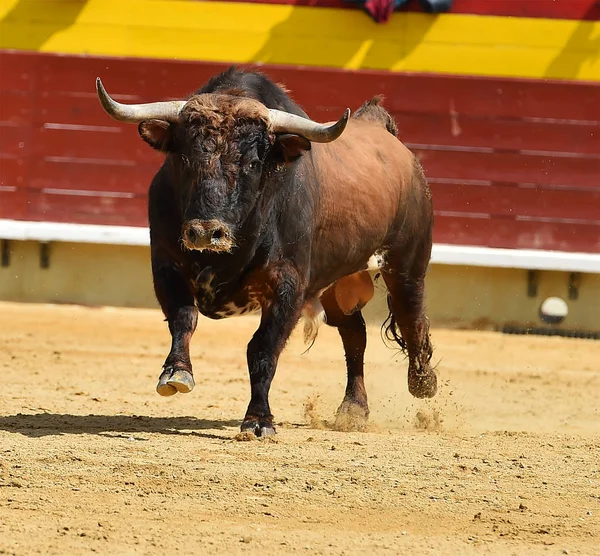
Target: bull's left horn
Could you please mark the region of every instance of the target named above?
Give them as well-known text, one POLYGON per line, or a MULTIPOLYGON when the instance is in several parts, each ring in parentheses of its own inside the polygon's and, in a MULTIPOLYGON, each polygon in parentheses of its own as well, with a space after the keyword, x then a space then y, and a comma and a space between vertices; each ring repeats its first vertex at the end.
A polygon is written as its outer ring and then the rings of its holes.
POLYGON ((299 135, 311 141, 325 143, 333 141, 339 137, 343 132, 348 122, 350 114, 350 109, 347 109, 342 117, 336 122, 332 124, 323 124, 289 113, 274 109, 269 109, 270 120, 273 131, 277 133, 289 133, 299 135))
POLYGON ((96 85, 97 93, 101 104, 105 111, 114 119, 122 122, 137 123, 147 120, 154 119, 169 121, 176 121, 181 110, 187 101, 173 101, 126 105, 117 102, 110 97, 106 91, 100 79, 96 78, 96 85))

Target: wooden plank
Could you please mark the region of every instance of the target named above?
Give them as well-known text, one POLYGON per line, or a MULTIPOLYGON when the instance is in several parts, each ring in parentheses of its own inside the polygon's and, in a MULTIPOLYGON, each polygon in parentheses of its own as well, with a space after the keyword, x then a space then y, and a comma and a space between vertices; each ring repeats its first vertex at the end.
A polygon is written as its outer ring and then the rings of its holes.
POLYGON ((428 145, 444 145, 460 147, 475 147, 517 151, 522 150, 564 153, 564 152, 600 155, 600 125, 578 122, 554 121, 556 122, 480 117, 473 117, 467 114, 456 115, 446 114, 429 114, 394 112, 392 114, 398 125, 400 139, 406 143, 428 145))
POLYGON ((482 246, 502 248, 554 250, 572 252, 600 253, 600 226, 587 223, 566 223, 496 218, 473 218, 463 215, 441 214, 435 215, 434 242, 441 243, 482 246))
POLYGON ((29 172, 28 187, 35 189, 53 189, 60 190, 65 189, 81 191, 122 192, 137 194, 143 194, 147 191, 153 176, 160 167, 160 163, 143 165, 138 164, 133 161, 100 159, 80 159, 67 157, 45 158, 31 160, 31 168, 29 172))
POLYGON ((306 106, 318 106, 336 113, 347 106, 356 106, 378 94, 385 95, 385 106, 392 112, 403 112, 422 114, 467 114, 473 117, 546 119, 550 121, 563 120, 578 120, 594 123, 600 122, 600 104, 596 100, 600 94, 600 86, 595 84, 513 79, 456 76, 437 74, 398 74, 362 71, 358 72, 328 71, 305 68, 299 69, 294 68, 268 67, 268 74, 285 84, 292 92, 293 96, 306 106))
POLYGON ((147 226, 147 200, 145 196, 138 196, 130 198, 116 197, 102 197, 52 194, 31 192, 28 196, 28 208, 27 219, 38 221, 44 221, 95 224, 112 225, 147 226))
POLYGON ((542 218, 560 220, 576 220, 600 223, 600 187, 593 191, 558 190, 500 185, 476 185, 456 183, 430 183, 435 210, 443 212, 486 214, 493 216, 542 218))
POLYGON ((11 156, 7 154, 0 153, 0 186, 11 187, 22 187, 26 185, 29 173, 29 167, 26 163, 26 158, 11 156))
MULTIPOLYGON (((32 95, 25 91, 16 91, 0 90, 0 125, 4 124, 19 125, 26 125, 31 121, 33 113, 32 99, 32 95)), ((2 58, 0 58, 1 63, 2 58)))
POLYGON ((443 179, 454 182, 461 182, 471 180, 485 180, 493 182, 505 182, 569 188, 577 189, 582 188, 599 189, 600 157, 588 158, 569 156, 562 157, 545 155, 504 152, 488 152, 439 150, 431 148, 429 149, 413 149, 423 164, 427 178, 443 179))
POLYGON ((27 205, 25 196, 22 190, 16 189, 2 185, 0 181, 0 218, 23 220, 27 218, 27 205))
POLYGON ((59 194, 21 188, 14 191, 7 191, 0 188, 0 218, 24 220, 110 225, 147 226, 147 199, 145 195, 141 195, 130 197, 115 197, 87 195, 59 194))
POLYGON ((26 187, 37 189, 113 192, 111 193, 145 194, 154 175, 163 161, 158 153, 156 162, 139 163, 132 160, 65 157, 14 157, 0 154, 0 185, 7 186, 26 187))
POLYGON ((30 127, 20 126, 4 125, 0 123, 0 155, 6 157, 15 158, 23 156, 26 154, 29 145, 30 131, 30 127))
POLYGON ((44 127, 37 127, 33 129, 31 135, 32 155, 38 157, 66 157, 76 159, 89 159, 115 161, 122 163, 147 164, 157 169, 164 159, 164 155, 154 150, 139 138, 136 126, 124 125, 117 127, 97 127, 87 126, 80 128, 58 124, 48 124, 44 127))
MULTIPOLYGON (((596 101, 600 93, 600 84, 539 80, 470 77, 435 74, 398 74, 374 71, 355 71, 271 65, 254 69, 265 72, 275 80, 284 83, 297 101, 311 112, 335 114, 349 106, 354 109, 377 94, 386 95, 386 107, 393 113, 464 115, 476 117, 560 120, 577 120, 600 124, 600 103, 596 101)), ((55 93, 66 93, 69 101, 84 103, 92 112, 95 100, 95 76, 101 76, 110 93, 118 100, 134 102, 183 98, 201 85, 211 76, 228 68, 230 64, 194 62, 86 57, 0 51, 0 66, 9 58, 20 60, 40 58, 42 94, 38 102, 54 107, 67 100, 53 97, 55 93)), ((102 114, 98 105, 96 114, 102 114)))
POLYGON ((0 93, 7 91, 34 91, 36 86, 35 80, 37 72, 37 65, 42 58, 36 52, 24 52, 8 50, 0 50, 0 93))

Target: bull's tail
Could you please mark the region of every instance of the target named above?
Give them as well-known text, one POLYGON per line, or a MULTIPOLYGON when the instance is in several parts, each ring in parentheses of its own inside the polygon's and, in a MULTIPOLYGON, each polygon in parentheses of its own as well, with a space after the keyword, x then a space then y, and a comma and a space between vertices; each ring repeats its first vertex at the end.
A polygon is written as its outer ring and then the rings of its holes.
POLYGON ((398 133, 397 124, 385 108, 381 104, 384 98, 383 95, 378 95, 363 104, 359 109, 355 111, 352 117, 356 119, 360 119, 370 121, 384 126, 388 132, 397 137, 398 133))
POLYGON ((382 337, 385 343, 392 344, 396 344, 404 355, 408 357, 408 351, 406 342, 402 336, 401 331, 391 309, 391 299, 389 293, 387 297, 388 311, 388 315, 381 327, 382 337))

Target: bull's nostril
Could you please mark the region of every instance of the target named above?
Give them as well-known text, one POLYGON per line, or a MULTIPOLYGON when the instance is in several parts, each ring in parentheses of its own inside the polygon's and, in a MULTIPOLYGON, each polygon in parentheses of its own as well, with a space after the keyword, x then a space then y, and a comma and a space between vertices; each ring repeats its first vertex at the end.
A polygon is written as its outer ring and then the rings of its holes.
POLYGON ((214 241, 218 241, 221 240, 224 236, 224 232, 222 229, 218 229, 212 232, 212 238, 214 241))
POLYGON ((192 228, 190 228, 187 233, 188 240, 193 244, 196 240, 197 239, 197 235, 194 229, 192 228))

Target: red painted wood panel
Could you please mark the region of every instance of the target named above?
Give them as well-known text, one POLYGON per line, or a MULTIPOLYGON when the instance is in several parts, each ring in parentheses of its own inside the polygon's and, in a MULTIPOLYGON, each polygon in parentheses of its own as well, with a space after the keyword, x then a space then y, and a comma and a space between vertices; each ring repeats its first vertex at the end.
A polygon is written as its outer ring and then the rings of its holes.
POLYGON ((509 218, 474 218, 466 216, 443 213, 435 215, 434 236, 434 242, 465 245, 485 246, 499 248, 509 248, 555 250, 571 252, 585 252, 600 253, 600 226, 588 223, 574 223, 552 222, 533 220, 521 220, 509 218))
POLYGON ((20 220, 26 220, 26 208, 27 208, 25 196, 23 190, 8 188, 0 184, 0 218, 6 218, 20 220))
POLYGON ((428 178, 444 178, 459 182, 469 180, 488 180, 494 182, 505 182, 535 184, 543 186, 600 189, 600 157, 583 158, 567 156, 563 157, 555 156, 492 151, 488 152, 424 149, 412 149, 420 159, 428 178))
POLYGON ((382 94, 386 97, 385 105, 392 112, 404 112, 422 114, 467 114, 478 117, 561 120, 576 120, 600 123, 600 104, 596 100, 600 94, 600 85, 595 83, 583 83, 540 80, 509 79, 433 74, 398 74, 379 72, 368 72, 330 71, 319 69, 305 69, 301 71, 285 68, 275 68, 268 73, 287 85, 294 97, 307 106, 321 107, 336 114, 348 106, 356 106, 378 94, 382 94))
POLYGON ((0 153, 6 157, 15 158, 20 156, 24 153, 25 147, 29 139, 30 132, 30 128, 22 126, 17 126, 3 125, 0 122, 0 153))
POLYGON ((7 218, 25 220, 110 225, 137 226, 147 226, 147 195, 140 195, 129 197, 116 197, 93 195, 78 195, 67 192, 59 193, 47 192, 23 188, 13 192, 5 191, 0 186, 0 218, 7 218))
MULTIPOLYGON (((598 251, 597 240, 600 235, 600 115, 600 86, 593 84, 459 77, 435 75, 398 75, 381 72, 347 72, 303 68, 269 67, 264 71, 293 90, 294 96, 315 119, 327 120, 338 116, 347 105, 355 109, 366 99, 381 92, 387 95, 386 104, 398 121, 402 139, 421 156, 433 189, 436 212, 436 241, 493 246, 598 251)), ((182 98, 227 65, 155 60, 148 61, 0 52, 0 217, 144 226, 146 219, 145 192, 162 158, 138 138, 136 126, 116 123, 103 112, 94 93, 94 77, 101 75, 109 91, 119 100, 133 102, 182 98), (19 188, 15 193, 5 190, 13 185, 19 188)))
POLYGON ((398 125, 399 137, 405 142, 410 144, 461 146, 517 151, 524 150, 562 153, 563 152, 600 155, 600 124, 536 121, 530 121, 519 119, 513 119, 474 117, 468 114, 455 115, 445 114, 426 114, 399 112, 391 112, 398 125))
MULTIPOLYGON (((326 110, 335 114, 349 106, 355 108, 378 93, 387 96, 386 105, 390 111, 397 112, 435 114, 465 114, 498 118, 541 118, 553 120, 581 120, 589 122, 600 122, 599 84, 543 80, 510 79, 430 74, 401 74, 378 71, 348 71, 333 69, 298 67, 269 66, 261 69, 274 79, 284 83, 297 101, 311 111, 326 110)), ((5 90, 4 59, 13 57, 37 59, 38 85, 42 99, 55 93, 64 93, 71 100, 78 98, 95 100, 94 84, 96 76, 101 76, 109 92, 118 99, 131 102, 182 98, 196 89, 211 76, 227 68, 229 64, 160 60, 128 59, 66 56, 0 51, 3 78, 0 82, 0 91, 5 90)))
POLYGON ((32 154, 36 157, 69 157, 75 159, 92 159, 119 162, 125 164, 149 164, 155 168, 160 165, 164 157, 140 139, 136 126, 103 127, 99 129, 95 127, 77 128, 71 126, 67 127, 56 127, 61 124, 48 124, 44 127, 33 127, 31 134, 32 154))
POLYGON ((110 192, 121 192, 141 194, 147 191, 152 177, 160 166, 160 160, 157 164, 149 165, 145 168, 129 160, 114 161, 98 159, 75 159, 67 157, 47 157, 43 159, 33 159, 29 174, 29 187, 39 189, 49 188, 54 189, 84 190, 110 192))
MULTIPOLYGON (((284 82, 298 102, 312 109, 325 109, 337 112, 347 106, 358 106, 367 99, 381 93, 387 96, 386 106, 392 111, 443 114, 455 113, 482 116, 514 118, 544 118, 600 122, 600 105, 596 101, 600 86, 593 83, 584 83, 416 74, 397 74, 386 72, 355 72, 329 69, 270 66, 266 70, 274 79, 284 82)), ((0 91, 16 88, 9 76, 5 77, 4 67, 7 59, 14 63, 14 59, 37 59, 39 90, 42 100, 55 93, 63 93, 71 100, 78 98, 95 100, 94 83, 96 75, 102 77, 109 91, 117 98, 131 102, 182 97, 191 92, 212 75, 229 67, 225 64, 153 60, 94 58, 0 51, 3 78, 0 82, 0 91)))
POLYGON ((11 156, 0 152, 0 186, 9 187, 26 187, 29 167, 27 163, 27 158, 11 156))
MULTIPOLYGON (((453 0, 449 13, 526 17, 534 17, 572 19, 581 19, 596 20, 600 19, 600 2, 596 0, 453 0)), ((240 0, 251 3, 284 4, 301 6, 345 8, 352 9, 355 4, 341 0, 240 0)), ((423 11, 423 6, 419 0, 411 0, 398 11, 423 11)), ((206 0, 210 1, 223 1, 221 0, 206 0)), ((241 1, 239 0, 224 0, 228 1, 241 1)))
MULTIPOLYGON (((33 113, 32 98, 28 92, 24 91, 18 91, 2 90, 0 85, 0 124, 5 123, 16 125, 26 125, 31 122, 33 113)), ((3 78, 3 73, 0 69, 0 74, 3 78)))
POLYGON ((64 195, 31 192, 28 196, 28 206, 27 219, 39 221, 48 221, 93 224, 134 226, 147 226, 147 201, 146 196, 138 196, 129 198, 64 195))
POLYGON ((0 81, 0 91, 26 91, 33 92, 35 88, 35 81, 40 60, 40 55, 37 53, 12 50, 0 50, 0 69, 2 78, 0 81))
POLYGON ((515 217, 548 218, 559 220, 579 220, 600 225, 600 189, 588 191, 557 190, 528 187, 520 187, 513 185, 478 185, 459 183, 430 183, 435 209, 467 213, 486 214, 496 217, 515 217))

